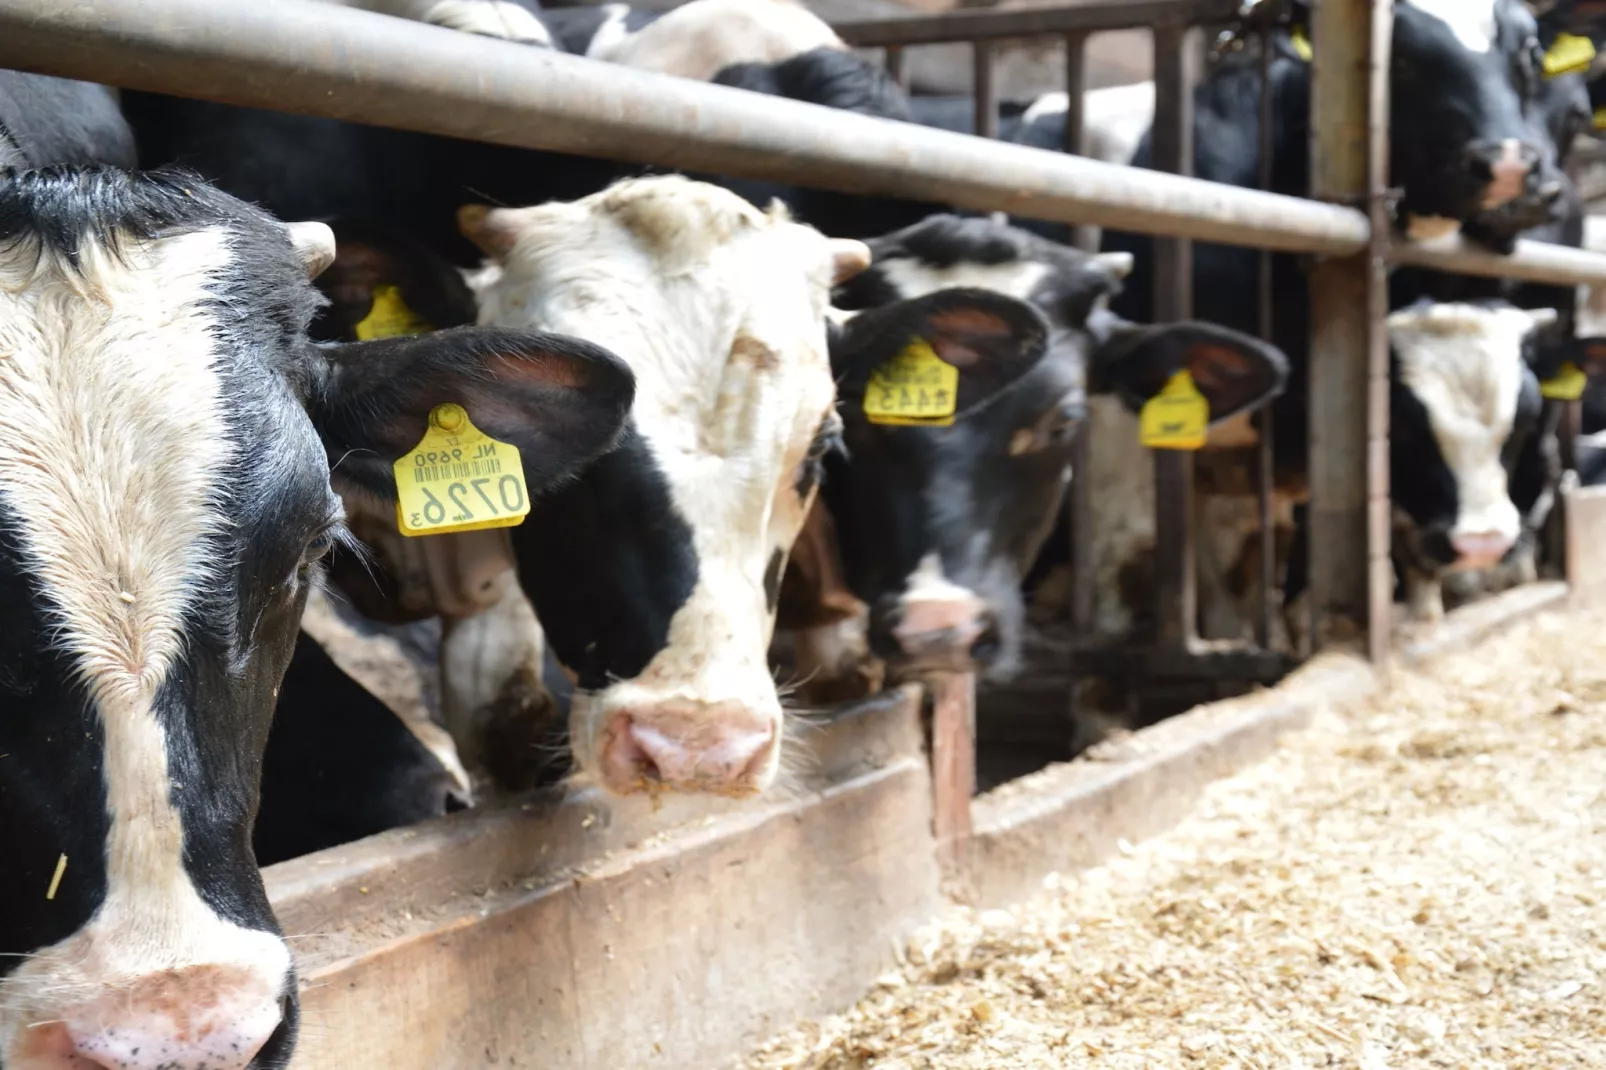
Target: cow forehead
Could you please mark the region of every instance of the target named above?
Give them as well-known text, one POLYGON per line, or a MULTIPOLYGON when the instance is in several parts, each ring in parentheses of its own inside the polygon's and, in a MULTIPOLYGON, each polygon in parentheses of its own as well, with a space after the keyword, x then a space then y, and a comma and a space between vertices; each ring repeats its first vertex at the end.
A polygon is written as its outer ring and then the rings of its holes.
POLYGON ((1441 450, 1454 469, 1472 463, 1476 454, 1482 463, 1490 463, 1511 431, 1520 397, 1525 368, 1520 347, 1532 321, 1518 309, 1449 304, 1399 311, 1388 317, 1390 340, 1397 360, 1401 382, 1421 401, 1441 450))
POLYGON ((1497 36, 1496 7, 1499 0, 1406 0, 1404 6, 1416 8, 1439 19, 1446 24, 1460 43, 1473 52, 1486 53, 1492 48, 1497 36))
POLYGON ((904 298, 915 298, 944 289, 959 288, 976 288, 1004 294, 1025 302, 1055 270, 1053 266, 1041 262, 1021 259, 989 264, 962 260, 946 265, 936 265, 916 258, 896 258, 887 260, 872 267, 904 298))
POLYGON ((19 542, 34 564, 68 645, 95 697, 154 695, 180 645, 181 622, 194 591, 211 567, 205 540, 224 526, 212 481, 234 461, 216 359, 216 336, 210 314, 212 279, 230 261, 226 232, 210 229, 156 241, 125 241, 117 254, 92 241, 78 251, 78 268, 69 267, 58 252, 13 246, 0 264, 0 335, 7 358, 0 366, 0 426, 7 441, 0 455, 0 495, 19 519, 19 542))

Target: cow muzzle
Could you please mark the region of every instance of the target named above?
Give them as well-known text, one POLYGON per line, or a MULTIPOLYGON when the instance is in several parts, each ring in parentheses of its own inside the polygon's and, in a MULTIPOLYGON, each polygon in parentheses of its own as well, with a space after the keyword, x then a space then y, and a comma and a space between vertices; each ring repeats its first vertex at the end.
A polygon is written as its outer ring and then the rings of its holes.
POLYGON ((1481 141, 1470 144, 1465 151, 1465 160, 1474 177, 1484 186, 1479 207, 1486 212, 1520 200, 1550 204, 1562 195, 1562 185, 1556 181, 1545 183, 1548 189, 1538 189, 1533 182, 1540 174, 1540 153, 1536 148, 1516 139, 1509 138, 1498 141, 1481 141))
POLYGON ((667 791, 741 796, 760 792, 772 781, 778 761, 780 710, 762 711, 737 702, 666 701, 614 711, 604 721, 598 742, 599 768, 604 787, 617 794, 650 794, 667 791))
POLYGON ((1461 571, 1489 568, 1499 564, 1515 544, 1515 538, 1500 532, 1464 532, 1451 534, 1450 540, 1451 546, 1457 556, 1452 568, 1461 571))
POLYGON ((897 653, 893 660, 898 671, 904 674, 921 671, 967 671, 990 664, 997 656, 999 647, 997 617, 981 598, 967 591, 957 589, 938 597, 903 598, 888 612, 882 626, 896 645, 897 653))
POLYGON ((288 1000, 266 990, 259 973, 233 966, 199 965, 166 970, 107 988, 102 996, 76 1006, 60 1019, 33 1027, 24 1041, 19 1070, 245 1070, 293 1012, 288 1000))

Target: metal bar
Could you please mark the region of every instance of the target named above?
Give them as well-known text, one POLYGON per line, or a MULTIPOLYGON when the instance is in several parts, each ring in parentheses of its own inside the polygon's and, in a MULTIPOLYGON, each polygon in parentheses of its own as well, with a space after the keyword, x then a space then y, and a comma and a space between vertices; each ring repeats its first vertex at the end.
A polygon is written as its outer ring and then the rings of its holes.
POLYGON ((1077 32, 1094 32, 1174 24, 1226 23, 1233 19, 1238 9, 1238 0, 1128 0, 1118 4, 1008 10, 962 11, 926 16, 844 21, 831 26, 845 42, 858 47, 947 43, 1077 32))
POLYGON ((0 66, 141 89, 527 147, 864 193, 877 193, 1062 222, 1086 222, 1125 230, 1174 233, 1203 240, 1327 252, 1351 252, 1365 243, 1370 227, 1360 212, 1000 143, 627 68, 308 0, 276 0, 271 4, 220 4, 213 0, 0 0, 0 66))
POLYGON ((938 673, 927 680, 932 702, 931 756, 933 791, 933 832, 937 842, 939 859, 945 868, 952 869, 963 861, 972 831, 972 802, 976 786, 976 753, 975 678, 972 674, 938 673))
POLYGON ((994 53, 992 44, 986 41, 976 41, 972 45, 973 87, 974 113, 973 131, 977 136, 992 139, 997 138, 998 114, 995 100, 994 53))
POLYGON ((1389 256, 1392 263, 1465 274, 1561 285, 1584 283, 1596 285, 1606 284, 1606 255, 1549 243, 1521 240, 1512 256, 1503 256, 1458 237, 1423 243, 1399 242, 1392 245, 1389 256))
MULTIPOLYGON (((1065 65, 1065 85, 1067 100, 1062 144, 1065 152, 1077 155, 1085 154, 1086 47, 1088 36, 1085 32, 1064 35, 1065 65)), ((1089 252, 1097 251, 1099 236, 1097 228, 1083 224, 1071 226, 1070 244, 1089 252)))
MULTIPOLYGON (((1159 450, 1154 452, 1156 543, 1155 552, 1157 637, 1161 648, 1184 648, 1197 633, 1196 581, 1193 536, 1193 457, 1187 451, 1159 450)), ((1193 89, 1200 72, 1201 40, 1199 32, 1178 22, 1154 28, 1155 114, 1152 139, 1154 168, 1184 175, 1191 173, 1193 165, 1193 89)), ((1192 243, 1184 238, 1166 238, 1155 241, 1154 318, 1157 323, 1191 318, 1193 300, 1192 243)))
POLYGON ((889 76, 902 87, 907 88, 907 78, 906 55, 905 49, 898 45, 887 45, 884 50, 884 68, 889 76))
MULTIPOLYGON (((1381 255, 1364 254, 1320 261, 1310 275, 1312 339, 1310 362, 1310 589, 1317 648, 1369 634, 1376 654, 1378 641, 1387 642, 1388 601, 1379 606, 1373 579, 1380 505, 1386 557, 1387 432, 1386 393, 1379 413, 1376 373, 1380 356, 1386 362, 1386 342, 1382 336, 1386 296, 1381 255), (1382 484, 1381 504, 1373 495, 1382 484)), ((1311 170, 1313 197, 1369 205, 1377 212, 1383 187, 1378 133, 1387 120, 1386 44, 1380 60, 1372 31, 1375 3, 1384 26, 1392 19, 1392 0, 1325 0, 1313 10, 1312 37, 1321 43, 1313 61, 1311 170)), ((1387 237, 1386 224, 1376 236, 1387 237)))
POLYGON ((1374 663, 1383 664, 1391 656, 1394 573, 1391 548, 1392 514, 1390 471, 1390 439, 1391 429, 1389 347, 1386 319, 1389 309, 1387 274, 1391 246, 1391 212, 1387 198, 1390 143, 1389 126, 1394 0, 1369 0, 1370 42, 1367 76, 1369 115, 1367 134, 1367 179, 1371 233, 1366 252, 1368 279, 1367 321, 1370 329, 1367 359, 1368 391, 1366 400, 1368 605, 1367 654, 1374 663))
MULTIPOLYGON (((1258 602, 1255 624, 1255 641, 1261 649, 1270 649, 1272 634, 1272 623, 1278 611, 1275 517, 1274 513, 1275 467, 1274 447, 1275 421, 1273 407, 1269 405, 1261 410, 1256 421, 1258 438, 1256 484, 1260 559, 1258 573, 1258 602)), ((1274 102, 1272 67, 1274 48, 1272 33, 1268 28, 1259 34, 1261 86, 1259 106, 1259 189, 1269 191, 1273 184, 1275 140, 1273 136, 1274 102)), ((1263 250, 1259 253, 1257 326, 1261 339, 1273 343, 1275 324, 1273 273, 1273 253, 1263 250)))

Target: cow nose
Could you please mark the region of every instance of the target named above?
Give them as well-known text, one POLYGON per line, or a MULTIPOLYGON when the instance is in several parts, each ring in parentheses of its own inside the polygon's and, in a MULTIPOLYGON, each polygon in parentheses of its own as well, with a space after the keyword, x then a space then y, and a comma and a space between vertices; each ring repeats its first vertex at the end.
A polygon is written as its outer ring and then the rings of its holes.
POLYGON ((1487 568, 1498 564, 1515 543, 1515 539, 1503 533, 1491 531, 1487 532, 1464 532, 1451 534, 1451 545, 1457 556, 1454 568, 1464 570, 1487 568))
POLYGON ((666 790, 738 795, 756 793, 767 785, 777 757, 779 712, 766 713, 735 702, 711 703, 669 702, 617 712, 607 719, 600 751, 604 785, 619 795, 666 790))
POLYGON ((997 617, 984 603, 973 595, 958 594, 954 597, 908 600, 892 611, 888 629, 904 654, 915 659, 954 659, 990 661, 997 653, 997 617))
POLYGON ((204 965, 169 970, 109 990, 106 995, 74 1011, 66 1026, 79 1065, 114 1070, 244 1070, 272 1036, 284 1017, 284 1004, 277 995, 263 996, 261 982, 238 968, 204 965))
POLYGON ((1480 141, 1471 143, 1465 151, 1466 162, 1473 175, 1486 184, 1481 206, 1485 210, 1493 209, 1522 196, 1526 191, 1528 177, 1539 162, 1539 154, 1536 149, 1516 139, 1507 138, 1500 141, 1480 141))

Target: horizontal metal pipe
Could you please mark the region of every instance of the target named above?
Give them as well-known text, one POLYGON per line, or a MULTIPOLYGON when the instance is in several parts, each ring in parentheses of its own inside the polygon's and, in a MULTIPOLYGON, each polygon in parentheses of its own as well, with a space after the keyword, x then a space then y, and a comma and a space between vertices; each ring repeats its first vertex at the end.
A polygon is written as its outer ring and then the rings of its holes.
POLYGON ((1390 249, 1391 263, 1469 275, 1493 277, 1566 286, 1582 283, 1597 285, 1606 284, 1606 255, 1549 243, 1521 240, 1511 256, 1502 256, 1458 237, 1419 243, 1396 241, 1390 249))
POLYGON ((1095 32, 1180 23, 1190 25, 1230 22, 1239 9, 1238 0, 1128 0, 1124 3, 1003 10, 959 11, 935 15, 835 22, 832 28, 847 42, 858 47, 932 44, 1078 32, 1095 32))
POLYGON ((309 0, 244 3, 186 0, 0 0, 0 65, 145 90, 541 149, 862 193, 877 193, 1052 220, 1298 251, 1348 253, 1363 248, 1370 230, 1366 217, 1353 209, 1144 171, 649 73, 309 0))

